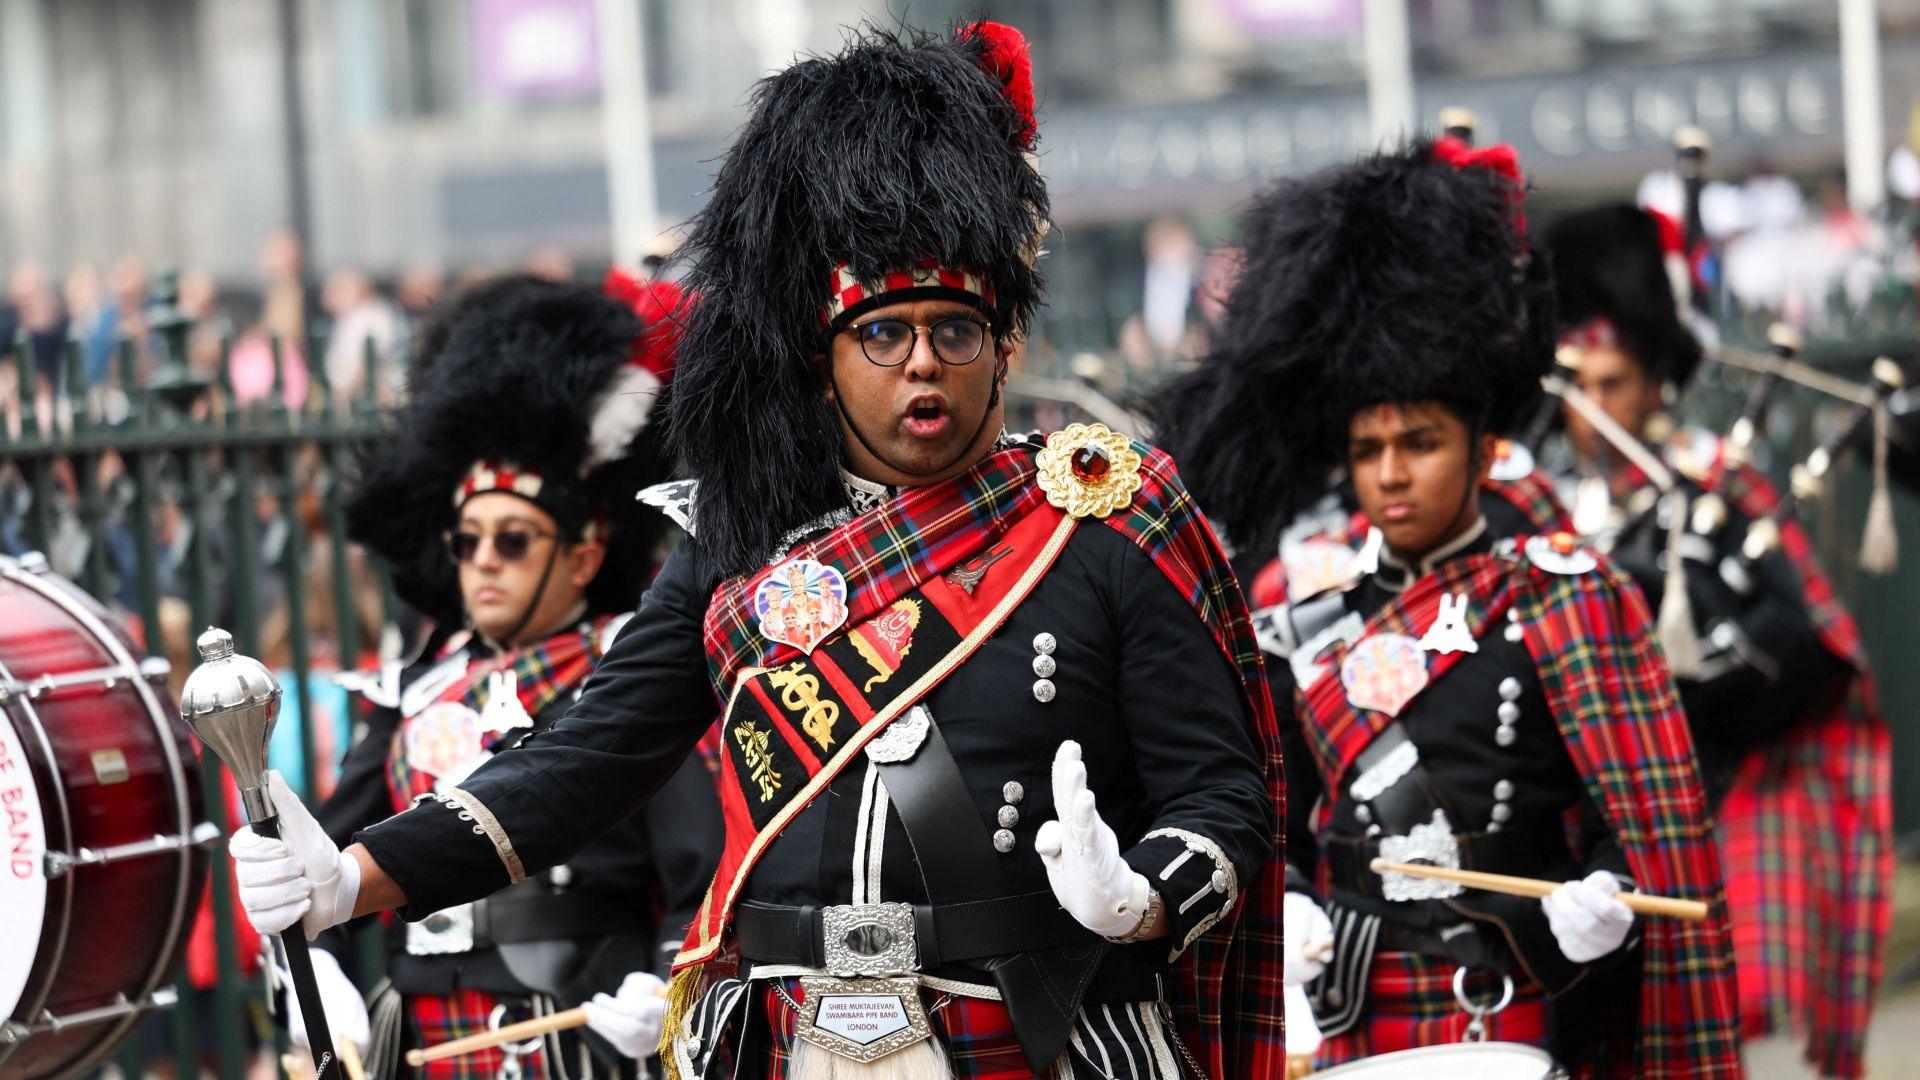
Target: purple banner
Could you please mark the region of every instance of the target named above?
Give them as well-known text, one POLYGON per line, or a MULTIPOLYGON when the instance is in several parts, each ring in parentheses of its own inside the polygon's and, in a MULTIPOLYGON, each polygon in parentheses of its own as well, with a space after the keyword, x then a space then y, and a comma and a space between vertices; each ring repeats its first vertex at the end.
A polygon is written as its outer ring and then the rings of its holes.
POLYGON ((519 99, 561 99, 590 97, 597 92, 600 81, 598 32, 595 0, 471 0, 476 83, 486 96, 519 99))

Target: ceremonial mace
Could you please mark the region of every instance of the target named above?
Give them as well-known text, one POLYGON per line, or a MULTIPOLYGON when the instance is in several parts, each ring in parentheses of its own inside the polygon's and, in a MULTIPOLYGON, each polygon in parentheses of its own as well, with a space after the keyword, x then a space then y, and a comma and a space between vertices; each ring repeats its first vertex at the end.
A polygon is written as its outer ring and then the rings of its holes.
MULTIPOLYGON (((181 715, 190 728, 233 774, 248 823, 257 835, 274 838, 281 836, 280 821, 265 788, 268 745, 277 716, 281 690, 273 675, 258 660, 236 654, 231 634, 211 626, 196 641, 203 662, 189 675, 182 692, 181 715)), ((276 934, 286 959, 314 1059, 317 1080, 335 1080, 339 1072, 306 939, 298 921, 288 933, 276 934)))

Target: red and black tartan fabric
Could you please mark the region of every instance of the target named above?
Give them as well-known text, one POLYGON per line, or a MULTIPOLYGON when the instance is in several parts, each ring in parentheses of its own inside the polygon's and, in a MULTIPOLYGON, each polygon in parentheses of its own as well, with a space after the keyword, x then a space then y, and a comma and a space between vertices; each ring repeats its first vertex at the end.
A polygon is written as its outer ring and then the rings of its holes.
MULTIPOLYGON (((603 642, 602 630, 613 616, 605 616, 594 619, 586 631, 570 630, 550 636, 537 643, 495 657, 471 662, 465 674, 447 686, 435 700, 442 702, 457 702, 479 713, 486 707, 488 677, 510 667, 515 674, 517 694, 528 717, 537 716, 557 699, 578 689, 600 659, 603 642)), ((414 769, 409 761, 405 743, 408 718, 397 727, 387 759, 388 790, 396 812, 404 811, 416 798, 433 792, 437 777, 414 769)), ((520 734, 518 730, 492 735, 485 746, 489 749, 520 734)))
MULTIPOLYGON (((1517 479, 1503 480, 1490 477, 1482 481, 1482 495, 1500 498, 1520 511, 1534 533, 1572 532, 1571 518, 1558 496, 1551 479, 1537 469, 1517 479)), ((1275 558, 1260 570, 1248 588, 1248 600, 1257 609, 1289 602, 1286 569, 1282 560, 1275 558)), ((1371 526, 1365 514, 1357 509, 1349 517, 1342 531, 1322 533, 1319 537, 1354 546, 1363 542, 1371 526)))
MULTIPOLYGON (((1374 957, 1367 988, 1368 1014, 1351 1030, 1325 1040, 1314 1057, 1314 1068, 1323 1069, 1376 1055, 1415 1048, 1463 1042, 1471 1017, 1459 1005, 1452 988, 1457 964, 1416 953, 1382 952, 1374 957)), ((1513 1000, 1506 1008, 1484 1020, 1487 1040, 1545 1047, 1549 1037, 1549 1001, 1536 985, 1516 979, 1513 1000)), ((1466 992, 1475 1003, 1498 1001, 1504 986, 1491 970, 1473 969, 1466 980, 1466 992)))
POLYGON ((916 290, 938 289, 956 296, 967 295, 988 308, 994 305, 994 291, 984 275, 975 270, 941 267, 929 259, 914 268, 890 270, 879 281, 864 281, 855 276, 848 264, 838 262, 832 270, 828 303, 821 310, 821 322, 823 327, 864 305, 892 294, 916 290))
MULTIPOLYGON (((1035 480, 1034 450, 1017 447, 995 452, 966 472, 945 482, 912 489, 789 553, 837 567, 846 579, 848 612, 844 625, 855 626, 983 546, 982 534, 999 535, 1047 499, 1035 480)), ((1275 824, 1273 858, 1243 894, 1241 904, 1184 954, 1172 977, 1177 1022, 1191 1047, 1218 1076, 1283 1075, 1284 1064, 1281 934, 1284 888, 1283 825, 1275 824)), ((1278 733, 1249 613, 1223 551, 1165 453, 1136 442, 1132 446, 1141 456, 1142 487, 1126 510, 1098 520, 1139 546, 1194 609, 1240 676, 1254 738, 1264 749, 1277 824, 1284 821, 1285 797, 1278 733)), ((784 662, 795 650, 762 637, 752 609, 753 577, 721 584, 709 605, 704 629, 710 675, 720 702, 742 669, 784 662)), ((751 841, 730 824, 721 876, 751 841)), ((723 923, 728 915, 715 904, 704 914, 723 923)), ((702 937, 698 925, 689 935, 689 949, 702 937)))
MULTIPOLYGON (((500 999, 493 994, 474 990, 458 990, 446 995, 406 995, 405 1000, 409 1025, 413 1030, 412 1046, 431 1046, 490 1030, 489 1020, 500 999)), ((491 1048, 427 1063, 414 1072, 422 1080, 498 1080, 506 1054, 502 1048, 491 1048)), ((519 1058, 525 1080, 542 1080, 546 1074, 543 1051, 537 1048, 519 1058)), ((509 1020, 526 1019, 524 1015, 509 1020)))
MULTIPOLYGON (((1743 1029, 1750 1038, 1777 1031, 1805 1034, 1807 1059, 1829 1077, 1864 1076, 1864 1044, 1883 967, 1895 858, 1890 789, 1891 742, 1857 627, 1815 559, 1809 539, 1798 522, 1789 518, 1781 527, 1782 549, 1798 571, 1823 645, 1852 668, 1854 676, 1773 744, 1755 749, 1743 763, 1718 815, 1738 969, 1743 1029)), ((1703 483, 1752 519, 1766 516, 1778 505, 1778 495, 1765 476, 1749 466, 1730 471, 1717 455, 1703 483)))
MULTIPOLYGON (((1516 556, 1487 554, 1457 557, 1425 576, 1367 623, 1368 632, 1422 633, 1406 613, 1436 610, 1438 593, 1465 595, 1473 621, 1509 606, 1541 679, 1546 698, 1574 765, 1624 853, 1637 886, 1648 893, 1709 901, 1714 915, 1700 925, 1673 919, 1644 919, 1639 1021, 1632 1043, 1591 1045, 1592 1059, 1567 1063, 1581 1077, 1673 1078, 1740 1075, 1733 962, 1720 886, 1719 858, 1690 734, 1656 641, 1644 600, 1601 556, 1593 573, 1551 574, 1516 556)), ((1337 790, 1358 747, 1386 724, 1379 714, 1349 707, 1319 709, 1320 719, 1305 726, 1309 744, 1328 790, 1337 790)))

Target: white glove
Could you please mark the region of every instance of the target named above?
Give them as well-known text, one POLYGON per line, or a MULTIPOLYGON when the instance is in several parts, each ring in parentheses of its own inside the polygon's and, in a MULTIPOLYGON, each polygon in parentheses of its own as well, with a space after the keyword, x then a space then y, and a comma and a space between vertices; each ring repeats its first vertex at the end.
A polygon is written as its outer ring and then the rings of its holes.
MULTIPOLYGON (((359 990, 345 974, 336 958, 325 949, 312 949, 311 954, 319 994, 329 1030, 334 1039, 351 1042, 363 1058, 370 1046, 370 1023, 365 1001, 359 990)), ((297 995, 292 990, 291 976, 283 969, 275 969, 286 992, 289 1041, 303 1049, 312 1050, 297 995)))
POLYGON ((1329 918, 1318 903, 1304 893, 1288 891, 1283 898, 1283 981, 1286 986, 1303 986, 1319 976, 1333 957, 1333 929, 1329 918))
POLYGON ((1618 949, 1628 936, 1635 918, 1631 909, 1614 897, 1621 891, 1620 881, 1610 871, 1595 871, 1580 881, 1569 881, 1541 900, 1552 932, 1563 954, 1574 963, 1589 963, 1618 949))
POLYGON ((1117 837, 1097 812, 1095 796, 1089 789, 1080 746, 1071 740, 1061 743, 1051 770, 1055 812, 1060 818, 1043 823, 1036 834, 1035 847, 1045 866, 1053 893, 1067 912, 1088 929, 1107 938, 1123 938, 1135 930, 1146 912, 1150 887, 1147 879, 1123 861, 1117 837))
POLYGON ((309 941, 329 927, 346 922, 352 914, 361 882, 358 862, 337 848, 276 770, 268 773, 268 794, 280 820, 281 838, 265 838, 246 826, 236 832, 229 843, 241 902, 255 928, 263 934, 279 934, 300 921, 309 941))
POLYGON ((615 995, 599 993, 583 1005, 589 1028, 603 1037, 623 1054, 636 1060, 643 1060, 655 1053, 661 1037, 664 1017, 666 984, 652 973, 634 972, 626 976, 615 995))

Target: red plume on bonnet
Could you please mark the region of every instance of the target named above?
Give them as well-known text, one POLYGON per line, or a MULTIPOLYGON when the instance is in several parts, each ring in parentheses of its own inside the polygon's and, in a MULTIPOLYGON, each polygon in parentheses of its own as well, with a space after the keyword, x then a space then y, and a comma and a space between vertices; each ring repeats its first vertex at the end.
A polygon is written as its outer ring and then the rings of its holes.
POLYGON ((1001 82, 1005 95, 1021 117, 1022 125, 1017 141, 1022 150, 1034 149, 1037 127, 1035 119, 1035 100, 1029 44, 1023 34, 1011 26, 989 21, 977 21, 960 30, 956 39, 963 41, 975 38, 982 40, 986 45, 983 67, 1001 82))
POLYGON ((670 380, 691 296, 676 284, 668 281, 644 281, 628 272, 615 268, 609 270, 602 287, 607 294, 629 305, 640 318, 644 329, 635 341, 631 363, 646 368, 664 384, 670 380))
POLYGON ((1526 217, 1521 208, 1525 195, 1526 181, 1519 164, 1517 152, 1512 145, 1505 143, 1494 144, 1483 148, 1475 148, 1455 136, 1447 135, 1436 140, 1433 145, 1434 158, 1456 168, 1483 167, 1512 181, 1510 197, 1514 207, 1514 219, 1516 227, 1523 241, 1527 231, 1526 217))

